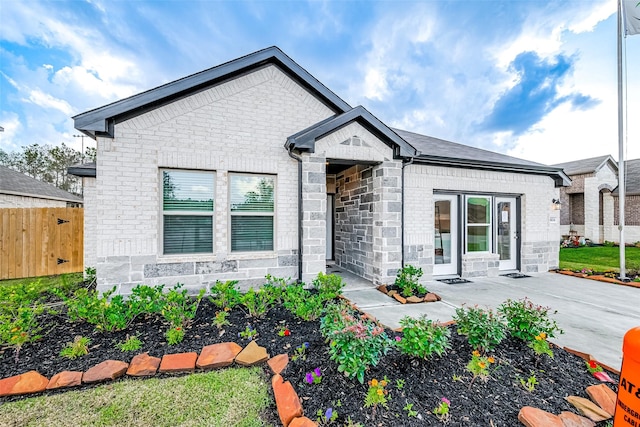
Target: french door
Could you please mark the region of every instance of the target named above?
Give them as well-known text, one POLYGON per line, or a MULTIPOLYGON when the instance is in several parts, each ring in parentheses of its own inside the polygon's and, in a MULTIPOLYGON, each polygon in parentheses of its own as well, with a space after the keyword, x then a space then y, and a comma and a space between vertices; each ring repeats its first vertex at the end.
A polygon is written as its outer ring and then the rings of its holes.
POLYGON ((454 275, 458 274, 458 259, 459 255, 458 242, 458 235, 459 231, 458 220, 458 197, 454 195, 436 195, 434 198, 434 275, 454 275))
POLYGON ((499 270, 516 270, 518 266, 518 224, 519 216, 517 210, 517 202, 516 198, 508 197, 496 197, 495 201, 496 205, 496 249, 499 255, 499 270))

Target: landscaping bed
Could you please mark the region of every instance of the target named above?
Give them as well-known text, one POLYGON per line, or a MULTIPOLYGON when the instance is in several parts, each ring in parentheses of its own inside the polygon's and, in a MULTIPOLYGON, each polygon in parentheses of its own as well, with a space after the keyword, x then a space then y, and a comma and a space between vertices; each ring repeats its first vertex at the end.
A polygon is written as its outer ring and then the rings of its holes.
MULTIPOLYGON (((62 307, 58 313, 44 313, 39 317, 42 339, 24 344, 16 358, 15 348, 5 347, 0 350, 0 379, 34 370, 49 378, 62 370, 85 371, 103 360, 112 359, 128 362, 137 354, 147 352, 152 356, 191 351, 200 352, 205 345, 231 341, 245 346, 249 341, 248 334, 272 356, 287 352, 291 360, 282 375, 292 383, 303 404, 305 415, 314 420, 327 414, 336 414, 332 425, 356 425, 405 426, 442 425, 443 421, 431 412, 446 398, 450 403, 448 426, 516 426, 518 411, 524 406, 533 406, 555 414, 565 411, 577 412, 564 398, 569 395, 587 397, 585 387, 600 383, 588 372, 583 359, 553 346, 554 358, 537 354, 523 341, 509 336, 486 354, 493 362, 488 367, 486 381, 480 376, 475 378, 467 368, 473 351, 466 336, 457 334, 457 326, 449 326, 449 348, 442 357, 434 354, 428 360, 403 355, 396 344, 404 339, 403 333, 375 328, 368 330, 376 337, 386 336, 392 344, 376 366, 370 367, 364 374, 362 383, 339 372, 337 363, 331 359, 330 345, 321 334, 321 319, 303 321, 280 304, 273 305, 262 318, 247 315, 247 306, 237 305, 225 312, 228 324, 219 328, 212 323, 221 309, 206 297, 201 300, 193 318, 184 324, 184 340, 171 346, 167 342, 167 321, 157 314, 137 316, 124 330, 104 333, 85 321, 71 322, 62 307), (72 359, 61 357, 59 352, 77 336, 89 337, 88 354, 72 359), (367 407, 364 402, 374 379, 387 403, 367 407), (140 348, 131 352, 123 352, 115 346, 134 334, 143 342, 140 348), (534 376, 536 382, 530 391, 522 384, 534 376), (319 380, 313 374, 314 370, 320 374, 319 380)), ((263 415, 263 420, 274 425, 281 425, 273 403, 269 411, 263 415)), ((17 396, 3 399, 7 401, 25 399, 17 396)), ((355 322, 359 322, 359 314, 353 314, 355 322)), ((609 384, 616 391, 616 384, 609 384)), ((268 371, 265 363, 265 378, 268 371)))

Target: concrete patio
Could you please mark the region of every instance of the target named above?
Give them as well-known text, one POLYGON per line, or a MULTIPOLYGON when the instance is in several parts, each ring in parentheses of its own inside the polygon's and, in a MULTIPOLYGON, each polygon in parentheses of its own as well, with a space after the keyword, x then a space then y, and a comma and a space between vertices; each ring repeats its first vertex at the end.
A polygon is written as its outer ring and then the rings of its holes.
POLYGON ((406 316, 416 317, 424 314, 430 319, 444 322, 452 320, 456 308, 464 304, 495 308, 508 299, 520 299, 527 297, 536 304, 550 307, 558 313, 552 316, 565 333, 552 339, 554 343, 593 355, 596 359, 616 369, 620 369, 622 358, 622 340, 626 331, 640 324, 640 311, 637 306, 640 299, 640 289, 551 273, 538 273, 526 278, 516 279, 504 277, 473 279, 472 283, 450 285, 436 281, 429 282, 426 288, 442 297, 442 302, 403 305, 376 290, 373 284, 338 267, 331 267, 327 271, 341 275, 346 283, 343 295, 365 312, 375 317, 384 325, 393 329, 398 328, 400 319, 406 316))

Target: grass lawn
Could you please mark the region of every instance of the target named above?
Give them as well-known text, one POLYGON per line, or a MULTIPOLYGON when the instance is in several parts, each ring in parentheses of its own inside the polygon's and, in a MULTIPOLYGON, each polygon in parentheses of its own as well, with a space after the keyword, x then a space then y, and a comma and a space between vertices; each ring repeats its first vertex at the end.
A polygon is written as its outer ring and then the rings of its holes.
MULTIPOLYGON (((619 247, 594 246, 590 247, 585 246, 577 248, 560 248, 560 268, 574 270, 590 269, 594 271, 601 272, 614 271, 619 273, 619 247)), ((640 270, 640 248, 632 247, 625 248, 626 262, 628 272, 640 270)))
POLYGON ((260 368, 234 368, 171 378, 155 378, 144 380, 129 379, 80 391, 71 391, 55 395, 30 398, 0 405, 0 425, 17 426, 211 426, 239 426, 250 427, 267 425, 261 419, 261 415, 270 405, 269 387, 260 368))
POLYGON ((0 280, 0 288, 11 288, 21 284, 33 284, 35 292, 42 294, 51 289, 56 288, 66 292, 70 292, 79 287, 79 285, 83 280, 83 273, 71 273, 61 275, 14 279, 0 280))

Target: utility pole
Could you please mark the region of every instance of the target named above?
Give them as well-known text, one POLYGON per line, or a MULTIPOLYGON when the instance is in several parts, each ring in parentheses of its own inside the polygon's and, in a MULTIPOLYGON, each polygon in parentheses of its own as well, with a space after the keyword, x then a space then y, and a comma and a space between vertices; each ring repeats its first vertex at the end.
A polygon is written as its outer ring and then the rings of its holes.
POLYGON ((84 138, 88 136, 85 135, 75 134, 72 136, 75 138, 81 138, 82 151, 81 152, 81 160, 84 164, 85 155, 84 144, 84 138))

